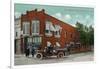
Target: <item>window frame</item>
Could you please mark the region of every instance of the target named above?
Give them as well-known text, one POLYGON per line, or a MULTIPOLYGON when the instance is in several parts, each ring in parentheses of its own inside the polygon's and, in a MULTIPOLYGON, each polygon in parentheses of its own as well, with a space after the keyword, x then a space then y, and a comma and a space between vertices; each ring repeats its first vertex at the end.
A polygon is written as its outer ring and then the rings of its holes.
POLYGON ((30 33, 30 22, 26 21, 24 22, 23 23, 23 34, 24 36, 28 36, 30 33))
POLYGON ((52 25, 51 21, 46 21, 45 24, 45 35, 49 37, 53 35, 51 30, 50 27, 52 25), (47 33, 47 31, 48 31, 48 32, 47 33))
POLYGON ((40 31, 40 21, 38 20, 32 20, 32 29, 31 27, 32 31, 32 35, 39 35, 40 31), (38 27, 38 28, 37 29, 37 27, 38 27))
MULTIPOLYGON (((58 30, 57 29, 54 33, 54 35, 56 38, 60 38, 61 34, 61 29, 58 30)), ((58 26, 59 28, 60 26, 59 25, 55 25, 56 30, 58 26)))
POLYGON ((37 44, 41 44, 42 42, 42 37, 38 36, 36 36, 32 38, 32 43, 37 44))

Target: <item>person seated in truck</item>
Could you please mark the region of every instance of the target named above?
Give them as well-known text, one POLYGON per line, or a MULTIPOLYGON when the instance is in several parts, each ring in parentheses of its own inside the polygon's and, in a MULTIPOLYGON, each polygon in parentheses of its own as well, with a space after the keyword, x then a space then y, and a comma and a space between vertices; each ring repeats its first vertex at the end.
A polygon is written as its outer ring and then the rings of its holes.
POLYGON ((53 47, 50 42, 47 42, 47 52, 48 54, 52 54, 53 50, 53 47))
POLYGON ((53 50, 53 48, 54 47, 51 46, 47 47, 47 52, 48 54, 52 54, 53 50))

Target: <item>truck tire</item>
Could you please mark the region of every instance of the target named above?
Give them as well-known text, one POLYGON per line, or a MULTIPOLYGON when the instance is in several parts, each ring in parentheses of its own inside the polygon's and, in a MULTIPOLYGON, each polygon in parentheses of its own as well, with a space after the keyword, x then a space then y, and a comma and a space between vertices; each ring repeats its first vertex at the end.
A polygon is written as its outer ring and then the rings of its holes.
POLYGON ((38 59, 43 59, 43 54, 41 53, 36 53, 35 58, 38 59))
POLYGON ((64 52, 58 52, 57 57, 57 58, 61 58, 64 57, 64 52))

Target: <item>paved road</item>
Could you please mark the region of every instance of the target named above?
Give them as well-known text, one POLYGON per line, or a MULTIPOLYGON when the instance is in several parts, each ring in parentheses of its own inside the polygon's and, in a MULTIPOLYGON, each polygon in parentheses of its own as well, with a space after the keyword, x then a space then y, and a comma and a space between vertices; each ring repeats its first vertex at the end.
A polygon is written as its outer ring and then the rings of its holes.
POLYGON ((55 57, 54 56, 52 57, 47 58, 42 60, 38 60, 31 57, 31 56, 28 58, 23 55, 15 55, 15 59, 14 62, 15 60, 15 65, 28 65, 32 64, 30 65, 37 64, 41 64, 54 63, 60 63, 73 62, 86 61, 93 61, 94 57, 94 56, 93 52, 86 52, 84 53, 72 54, 68 56, 63 57, 65 58, 58 59, 55 57))

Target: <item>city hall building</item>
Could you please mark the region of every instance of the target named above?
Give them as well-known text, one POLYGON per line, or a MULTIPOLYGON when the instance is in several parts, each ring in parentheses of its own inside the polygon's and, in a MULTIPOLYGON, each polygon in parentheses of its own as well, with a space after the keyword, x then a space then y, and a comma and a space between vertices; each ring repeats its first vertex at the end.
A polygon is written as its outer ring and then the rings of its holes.
POLYGON ((37 9, 30 11, 26 11, 26 14, 22 14, 20 18, 20 23, 21 27, 20 32, 20 47, 21 53, 24 53, 26 48, 29 42, 30 43, 34 43, 38 48, 39 49, 43 49, 50 44, 53 46, 58 46, 62 48, 65 47, 66 44, 73 44, 73 45, 77 43, 79 43, 79 33, 76 29, 76 28, 70 25, 69 24, 62 21, 52 16, 48 15, 44 9, 43 9, 40 11, 39 11, 37 9))

